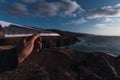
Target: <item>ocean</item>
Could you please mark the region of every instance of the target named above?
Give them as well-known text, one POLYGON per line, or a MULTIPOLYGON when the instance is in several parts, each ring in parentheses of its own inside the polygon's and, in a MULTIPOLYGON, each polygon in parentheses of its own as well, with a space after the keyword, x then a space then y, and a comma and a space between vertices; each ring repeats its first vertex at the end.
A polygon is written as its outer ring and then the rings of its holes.
POLYGON ((86 52, 104 52, 105 53, 113 56, 116 57, 120 55, 120 36, 99 36, 89 35, 91 36, 79 37, 79 38, 81 41, 77 43, 70 46, 70 48, 71 48, 75 50, 86 52))

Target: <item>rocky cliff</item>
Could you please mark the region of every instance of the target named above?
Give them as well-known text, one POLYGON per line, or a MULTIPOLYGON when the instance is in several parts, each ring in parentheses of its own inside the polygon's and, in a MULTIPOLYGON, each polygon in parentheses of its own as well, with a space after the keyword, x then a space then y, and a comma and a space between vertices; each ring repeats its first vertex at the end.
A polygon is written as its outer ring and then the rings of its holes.
MULTIPOLYGON (((75 43, 79 41, 78 37, 86 36, 84 35, 86 34, 82 35, 84 34, 70 32, 57 30, 47 30, 50 31, 55 32, 60 34, 62 36, 58 37, 42 37, 43 47, 46 48, 60 47, 63 46, 68 46, 75 43)), ((22 38, 18 38, 20 37, 16 38, 10 38, 0 39, 0 45, 12 45, 16 46, 22 38)))
POLYGON ((60 48, 56 49, 44 49, 40 52, 37 54, 31 54, 23 63, 19 65, 17 69, 12 71, 8 71, 0 74, 0 80, 120 80, 120 57, 115 57, 117 58, 108 55, 104 53, 97 52, 91 53, 78 52, 67 48, 60 48))

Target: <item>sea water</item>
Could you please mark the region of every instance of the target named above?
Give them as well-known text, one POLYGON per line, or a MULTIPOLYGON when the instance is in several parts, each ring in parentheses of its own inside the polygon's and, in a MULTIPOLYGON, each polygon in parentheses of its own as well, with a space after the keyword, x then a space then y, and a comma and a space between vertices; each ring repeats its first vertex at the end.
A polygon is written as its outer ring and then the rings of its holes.
POLYGON ((80 42, 77 43, 70 46, 70 48, 80 51, 89 52, 103 52, 116 57, 116 56, 120 55, 120 36, 97 36, 92 35, 83 37, 78 38, 80 39, 80 42))

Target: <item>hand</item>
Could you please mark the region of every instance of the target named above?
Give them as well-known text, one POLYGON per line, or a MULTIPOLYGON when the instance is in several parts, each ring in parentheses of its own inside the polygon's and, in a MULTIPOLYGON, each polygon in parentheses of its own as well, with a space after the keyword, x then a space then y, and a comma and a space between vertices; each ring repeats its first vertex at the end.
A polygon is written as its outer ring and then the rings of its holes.
POLYGON ((18 63, 19 63, 23 62, 25 58, 26 58, 34 51, 35 52, 39 52, 40 51, 42 47, 41 38, 36 34, 32 36, 32 38, 31 36, 29 40, 25 39, 23 39, 21 43, 20 42, 20 46, 19 44, 17 48, 18 58, 18 63))

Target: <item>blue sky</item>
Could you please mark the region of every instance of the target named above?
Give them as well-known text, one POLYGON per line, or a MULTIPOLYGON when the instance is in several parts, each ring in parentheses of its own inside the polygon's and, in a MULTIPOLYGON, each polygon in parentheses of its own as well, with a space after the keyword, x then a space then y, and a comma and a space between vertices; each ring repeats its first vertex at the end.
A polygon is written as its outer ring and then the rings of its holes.
POLYGON ((58 29, 68 31, 78 32, 95 34, 106 35, 120 35, 120 0, 0 0, 0 20, 6 21, 18 24, 27 26, 43 28, 48 29, 58 29))

